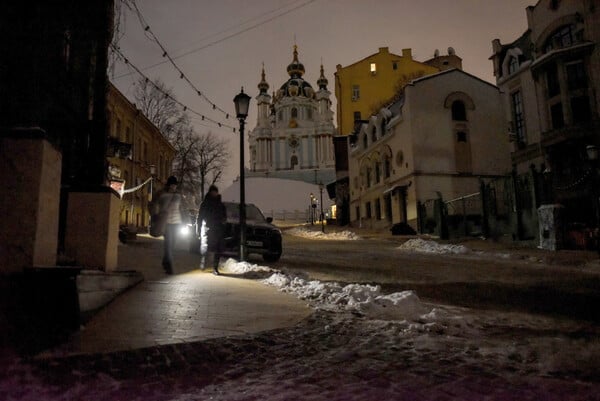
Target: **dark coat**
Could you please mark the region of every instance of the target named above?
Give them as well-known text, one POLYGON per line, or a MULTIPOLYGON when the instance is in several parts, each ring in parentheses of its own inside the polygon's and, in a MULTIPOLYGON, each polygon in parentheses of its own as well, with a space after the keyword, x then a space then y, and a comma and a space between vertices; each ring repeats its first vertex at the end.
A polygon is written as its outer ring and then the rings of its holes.
POLYGON ((221 195, 214 197, 209 194, 208 193, 202 202, 198 216, 198 227, 201 227, 203 220, 208 228, 207 237, 207 241, 208 251, 213 252, 222 252, 224 245, 224 236, 226 217, 226 210, 225 206, 221 200, 221 195))

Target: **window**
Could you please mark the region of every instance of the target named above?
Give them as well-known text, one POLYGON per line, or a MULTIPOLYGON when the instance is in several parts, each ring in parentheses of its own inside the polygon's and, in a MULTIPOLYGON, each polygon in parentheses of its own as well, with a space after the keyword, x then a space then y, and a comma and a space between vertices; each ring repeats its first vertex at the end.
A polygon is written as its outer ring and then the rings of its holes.
POLYGON ((566 66, 568 89, 571 90, 586 88, 587 86, 587 79, 584 65, 582 61, 577 61, 567 64, 566 66))
POLYGON ((375 75, 377 71, 376 63, 370 63, 370 71, 371 75, 375 75))
POLYGON ((466 110, 464 102, 460 101, 461 100, 457 100, 452 103, 451 110, 452 116, 452 120, 457 121, 466 121, 466 110))
POLYGON ((298 166, 298 157, 295 155, 294 154, 291 158, 290 165, 291 163, 291 169, 294 169, 297 164, 298 166))
POLYGON ((377 133, 376 128, 377 127, 373 126, 371 131, 371 135, 372 143, 375 143, 377 140, 377 133))
POLYGON ((371 202, 367 202, 366 205, 366 216, 367 218, 371 218, 372 217, 371 202))
POLYGON ((297 118, 298 116, 298 112, 297 107, 296 109, 295 107, 291 109, 291 117, 293 118, 297 118))
POLYGON ((119 139, 120 141, 121 137, 121 119, 119 118, 117 118, 116 123, 116 127, 115 138, 119 139))
POLYGON ((397 70, 398 68, 398 64, 395 60, 392 64, 392 66, 393 70, 397 70))
POLYGON ((513 56, 512 56, 509 61, 508 68, 508 73, 511 74, 515 73, 518 70, 519 66, 518 58, 513 56))
POLYGON ((554 49, 558 49, 568 47, 574 44, 575 40, 574 34, 574 30, 572 25, 568 25, 562 27, 558 29, 548 38, 544 47, 544 52, 546 53, 554 49))
POLYGON ((571 98, 571 107, 573 123, 575 124, 584 123, 591 121, 591 112, 589 100, 588 96, 579 96, 571 98))
POLYGON ((556 129, 562 128, 564 125, 564 117, 562 107, 562 102, 561 104, 560 102, 555 104, 550 107, 550 111, 552 123, 553 128, 556 129))
POLYGON ((366 171, 366 184, 367 188, 371 187, 371 168, 367 168, 366 171))
POLYGON ((521 143, 525 143, 525 128, 522 99, 521 91, 517 91, 511 94, 511 100, 512 116, 514 124, 514 132, 517 138, 517 141, 521 143))
POLYGON ((385 178, 389 178, 391 175, 391 162, 390 157, 385 157, 384 162, 384 176, 385 178))
POLYGON ((375 165, 375 175, 376 183, 379 183, 381 180, 381 169, 380 162, 377 162, 375 165))
POLYGON ((148 160, 148 147, 146 142, 144 142, 143 145, 143 161, 147 162, 148 160))
POLYGON ((307 118, 308 120, 312 120, 313 117, 312 112, 313 111, 312 108, 307 108, 307 118))
POLYGON ((355 211, 356 209, 356 218, 359 219, 361 218, 360 210, 360 206, 356 206, 355 211))
POLYGON ((360 89, 359 85, 353 85, 352 88, 352 100, 355 101, 359 99, 360 99, 360 89))
POLYGON ((368 146, 368 138, 366 134, 364 134, 363 137, 363 147, 365 150, 368 146))
POLYGON ((547 71, 546 76, 548 95, 549 98, 556 96, 560 93, 560 86, 558 76, 558 72, 556 64, 551 64, 547 71))
POLYGON ((467 142, 467 134, 464 132, 456 132, 457 142, 467 142))
POLYGON ((381 207, 381 203, 379 198, 378 197, 375 201, 375 213, 377 221, 382 219, 381 207))
POLYGON ((354 111, 353 116, 354 114, 354 121, 361 120, 361 112, 359 111, 354 111))

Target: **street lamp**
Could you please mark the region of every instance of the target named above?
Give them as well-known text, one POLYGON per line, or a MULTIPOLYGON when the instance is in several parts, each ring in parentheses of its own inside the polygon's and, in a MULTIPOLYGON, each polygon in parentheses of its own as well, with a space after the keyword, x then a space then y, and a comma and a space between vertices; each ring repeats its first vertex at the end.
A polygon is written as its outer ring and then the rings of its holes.
POLYGON ((242 87, 240 93, 235 96, 233 100, 235 105, 236 116, 240 125, 240 185, 240 207, 239 211, 240 225, 240 261, 244 261, 246 254, 246 219, 245 196, 245 183, 244 150, 244 130, 245 120, 248 114, 249 106, 251 97, 245 94, 242 87))
POLYGON ((323 194, 324 184, 321 182, 319 182, 318 187, 319 185, 320 197, 320 215, 322 232, 325 233, 324 224, 323 204, 323 194))

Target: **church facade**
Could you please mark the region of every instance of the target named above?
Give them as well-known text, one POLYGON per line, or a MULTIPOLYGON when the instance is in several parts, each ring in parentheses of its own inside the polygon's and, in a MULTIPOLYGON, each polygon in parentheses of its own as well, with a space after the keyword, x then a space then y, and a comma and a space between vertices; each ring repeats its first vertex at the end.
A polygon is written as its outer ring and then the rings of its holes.
POLYGON ((258 85, 259 93, 256 98, 258 107, 257 125, 249 134, 250 162, 248 177, 270 177, 297 180, 315 184, 320 183, 327 184, 335 180, 335 159, 332 139, 336 131, 333 122, 333 113, 331 109, 331 92, 327 89, 328 81, 325 77, 322 64, 320 77, 317 82, 318 89, 314 90, 310 84, 302 78, 305 72, 304 65, 299 62, 297 47, 294 45, 293 62, 286 67, 290 78, 276 91, 270 96, 268 92, 269 85, 266 81, 264 67, 262 71, 262 80, 258 85))

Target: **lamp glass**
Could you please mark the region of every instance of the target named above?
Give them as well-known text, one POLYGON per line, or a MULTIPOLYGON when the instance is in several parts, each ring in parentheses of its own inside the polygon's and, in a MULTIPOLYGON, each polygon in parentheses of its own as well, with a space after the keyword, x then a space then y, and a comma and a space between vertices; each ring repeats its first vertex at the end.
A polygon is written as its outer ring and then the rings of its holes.
POLYGON ((241 92, 233 99, 235 106, 236 111, 236 115, 238 119, 245 119, 248 114, 249 105, 251 97, 245 94, 242 86, 241 92))

